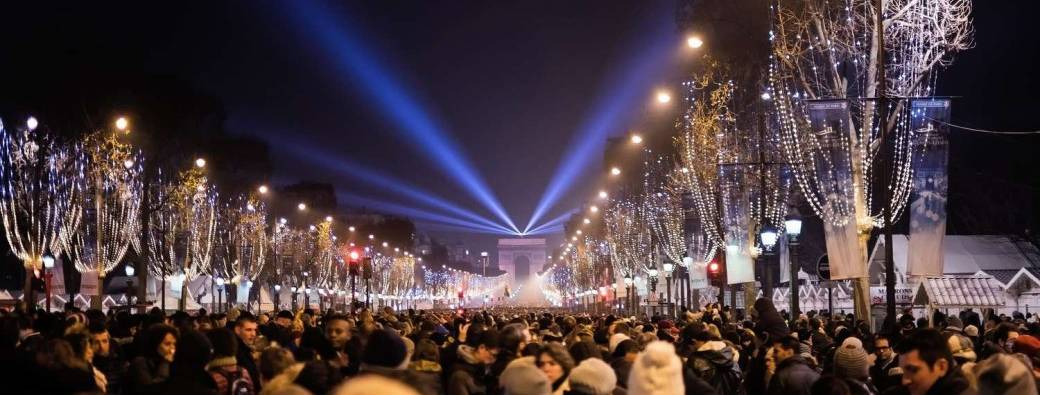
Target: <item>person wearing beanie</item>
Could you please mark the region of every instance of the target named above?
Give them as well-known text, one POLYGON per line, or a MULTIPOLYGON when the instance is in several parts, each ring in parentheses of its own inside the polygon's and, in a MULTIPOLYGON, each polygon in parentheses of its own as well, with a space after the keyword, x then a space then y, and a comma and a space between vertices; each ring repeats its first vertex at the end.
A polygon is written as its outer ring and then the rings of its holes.
POLYGON ((1033 372, 1027 365, 1014 356, 1006 354, 996 354, 974 366, 974 373, 979 395, 1016 394, 1038 394, 1037 387, 1033 372))
POLYGON ((672 344, 661 341, 656 341, 647 345, 646 349, 638 355, 627 380, 628 384, 628 395, 683 395, 685 391, 683 376, 683 366, 672 344))
MULTIPOLYGON (((768 384, 768 395, 809 394, 813 383, 818 380, 820 376, 818 372, 809 366, 807 362, 798 353, 801 343, 795 338, 786 335, 775 342, 772 349, 774 359, 777 365, 774 373, 768 384)), ((863 369, 866 370, 866 364, 863 369)))
POLYGON ((849 337, 835 350, 834 357, 834 373, 836 377, 846 379, 848 385, 852 387, 857 387, 861 390, 871 394, 878 392, 871 382, 869 373, 870 361, 869 356, 864 348, 861 340, 854 337, 849 337))
POLYGON ((589 358, 582 361, 571 372, 568 381, 571 388, 563 394, 567 395, 611 395, 617 386, 617 378, 612 368, 602 360, 595 358, 589 358))
POLYGON ((945 328, 944 327, 944 332, 957 333, 962 334, 964 326, 959 318, 955 316, 952 316, 947 319, 947 324, 945 328))
POLYGON ((508 364, 499 378, 499 385, 505 395, 550 395, 552 391, 548 377, 536 366, 534 357, 521 357, 514 360, 508 364))
POLYGON ((390 329, 377 329, 370 334, 366 343, 361 358, 360 375, 379 375, 405 383, 425 395, 435 394, 439 392, 439 380, 437 375, 425 375, 408 369, 410 359, 408 343, 412 341, 401 337, 395 331, 390 329))

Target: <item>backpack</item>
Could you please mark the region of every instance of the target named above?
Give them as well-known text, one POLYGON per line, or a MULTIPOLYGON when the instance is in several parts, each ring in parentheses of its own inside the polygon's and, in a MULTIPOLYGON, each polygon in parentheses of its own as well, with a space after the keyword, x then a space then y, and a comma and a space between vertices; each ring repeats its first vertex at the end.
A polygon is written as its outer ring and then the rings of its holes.
POLYGON ((253 395, 253 390, 251 381, 245 377, 244 368, 238 367, 235 371, 231 372, 220 369, 219 373, 227 382, 227 395, 253 395))

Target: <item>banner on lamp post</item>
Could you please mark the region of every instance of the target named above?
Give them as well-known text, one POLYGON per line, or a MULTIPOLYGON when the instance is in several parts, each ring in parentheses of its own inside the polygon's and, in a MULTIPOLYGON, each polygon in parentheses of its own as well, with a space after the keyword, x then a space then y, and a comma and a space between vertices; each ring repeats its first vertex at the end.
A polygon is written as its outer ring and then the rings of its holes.
POLYGON ((818 145, 812 158, 815 165, 815 179, 805 181, 815 183, 819 194, 827 251, 830 260, 831 276, 834 280, 868 277, 867 266, 862 257, 858 240, 854 183, 848 131, 854 126, 848 124, 851 118, 849 104, 846 100, 821 100, 807 103, 811 129, 818 145))
POLYGON ((753 246, 750 229, 750 204, 746 187, 745 167, 737 165, 719 165, 719 182, 722 195, 724 236, 726 259, 727 284, 737 284, 755 282, 754 265, 750 253, 753 246))
POLYGON ((950 99, 923 98, 911 100, 910 111, 910 123, 913 177, 910 201, 910 236, 909 240, 907 274, 912 275, 943 275, 943 244, 946 228, 946 204, 948 193, 947 170, 949 146, 950 99))
POLYGON ((97 271, 89 271, 87 272, 83 272, 81 276, 80 294, 86 296, 100 296, 99 283, 99 275, 97 271))

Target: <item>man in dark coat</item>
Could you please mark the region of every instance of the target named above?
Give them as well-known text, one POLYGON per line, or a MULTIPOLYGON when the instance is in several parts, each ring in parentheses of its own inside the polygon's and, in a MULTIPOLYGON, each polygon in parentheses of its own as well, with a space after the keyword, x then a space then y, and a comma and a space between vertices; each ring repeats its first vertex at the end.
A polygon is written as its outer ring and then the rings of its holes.
POLYGON ((487 393, 486 383, 498 383, 491 379, 495 376, 488 377, 488 366, 494 363, 495 356, 498 352, 498 332, 494 329, 485 329, 481 324, 472 324, 467 331, 465 344, 459 345, 457 352, 458 357, 448 378, 445 393, 449 395, 474 395, 487 393))
POLYGON ((774 343, 773 352, 773 357, 776 361, 777 365, 775 373, 769 382, 767 394, 772 395, 809 395, 811 387, 820 377, 819 373, 809 365, 805 359, 799 355, 800 342, 792 337, 783 337, 774 343))
MULTIPOLYGON (((252 355, 253 349, 253 345, 258 333, 258 324, 255 318, 249 314, 243 313, 236 321, 234 328, 234 332, 238 339, 238 346, 236 359, 238 366, 245 368, 249 373, 250 377, 256 378, 260 377, 255 360, 252 355)), ((254 381, 254 389, 259 392, 262 386, 259 379, 254 381)))
POLYGON ((899 366, 902 371, 901 385, 889 389, 885 394, 905 395, 975 395, 974 391, 960 369, 956 364, 946 341, 940 332, 934 329, 927 328, 918 330, 905 339, 897 346, 896 350, 899 354, 899 366))

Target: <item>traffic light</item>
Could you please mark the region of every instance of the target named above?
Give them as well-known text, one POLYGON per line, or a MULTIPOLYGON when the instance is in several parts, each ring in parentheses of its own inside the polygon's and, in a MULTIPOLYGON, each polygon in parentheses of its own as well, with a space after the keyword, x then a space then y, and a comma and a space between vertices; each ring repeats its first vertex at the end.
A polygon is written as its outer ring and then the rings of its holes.
POLYGON ((361 257, 360 251, 356 249, 352 249, 349 253, 349 273, 351 276, 355 276, 359 275, 359 268, 360 262, 359 260, 361 257))
POLYGON ((708 270, 710 274, 714 276, 719 274, 720 268, 720 267, 718 263, 719 262, 713 261, 708 265, 708 270))
POLYGON ((370 279, 372 276, 372 257, 365 257, 363 260, 362 270, 364 279, 370 279))

